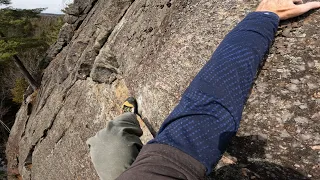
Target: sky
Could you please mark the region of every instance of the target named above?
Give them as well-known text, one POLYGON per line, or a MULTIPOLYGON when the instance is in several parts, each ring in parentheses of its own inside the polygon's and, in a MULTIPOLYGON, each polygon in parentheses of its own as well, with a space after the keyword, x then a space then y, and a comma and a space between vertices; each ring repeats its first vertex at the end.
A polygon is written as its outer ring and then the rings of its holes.
POLYGON ((66 4, 67 4, 73 1, 71 0, 11 0, 12 4, 9 6, 13 6, 11 7, 16 8, 30 9, 39 8, 49 8, 42 13, 45 13, 62 14, 61 9, 65 8, 66 4))

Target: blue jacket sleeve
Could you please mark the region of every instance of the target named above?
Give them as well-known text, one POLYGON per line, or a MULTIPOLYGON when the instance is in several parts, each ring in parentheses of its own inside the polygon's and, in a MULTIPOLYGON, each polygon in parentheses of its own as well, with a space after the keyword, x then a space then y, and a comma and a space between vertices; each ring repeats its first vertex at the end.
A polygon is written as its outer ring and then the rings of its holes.
POLYGON ((275 33, 278 27, 279 18, 276 14, 269 12, 252 12, 227 35, 216 50, 212 57, 196 76, 184 93, 179 103, 176 107, 163 123, 156 138, 149 142, 149 144, 157 143, 170 145, 186 153, 202 163, 206 168, 208 175, 220 159, 232 137, 237 132, 246 100, 259 66, 268 50, 274 38, 275 33))

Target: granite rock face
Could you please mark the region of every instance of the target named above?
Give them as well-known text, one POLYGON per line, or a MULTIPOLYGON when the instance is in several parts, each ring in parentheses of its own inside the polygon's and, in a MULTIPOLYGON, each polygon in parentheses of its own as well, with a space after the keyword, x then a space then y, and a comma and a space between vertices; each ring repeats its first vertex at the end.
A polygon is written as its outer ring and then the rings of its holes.
MULTIPOLYGON (((18 170, 23 179, 99 179, 90 160, 86 140, 107 125, 108 121, 120 114, 120 105, 127 96, 135 96, 138 100, 143 118, 156 131, 167 116, 178 102, 181 95, 192 79, 208 59, 226 34, 257 5, 259 1, 231 0, 222 1, 210 0, 160 0, 156 1, 146 0, 97 0, 85 1, 75 0, 74 4, 66 10, 65 24, 62 29, 58 40, 51 50, 50 63, 43 75, 41 88, 21 108, 17 115, 15 124, 12 130, 7 147, 8 169, 12 172, 18 170), (31 114, 26 113, 31 110, 31 114)), ((312 148, 320 144, 320 38, 319 29, 320 13, 315 11, 302 17, 284 22, 280 26, 276 39, 254 85, 244 113, 240 131, 219 165, 215 174, 207 178, 224 179, 253 179, 316 179, 320 178, 320 165, 319 149, 312 148)))

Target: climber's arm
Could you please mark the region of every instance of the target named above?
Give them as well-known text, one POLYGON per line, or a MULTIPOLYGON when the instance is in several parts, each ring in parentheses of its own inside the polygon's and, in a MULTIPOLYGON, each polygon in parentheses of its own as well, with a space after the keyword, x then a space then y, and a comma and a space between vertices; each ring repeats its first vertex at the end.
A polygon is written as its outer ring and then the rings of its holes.
POLYGON ((252 12, 241 23, 226 36, 215 52, 212 57, 191 83, 183 95, 180 102, 163 124, 156 138, 149 143, 152 144, 159 143, 174 147, 182 151, 196 159, 206 167, 207 173, 210 173, 212 169, 220 159, 225 150, 227 145, 238 130, 243 110, 246 100, 259 66, 268 50, 273 40, 278 26, 279 18, 276 14, 269 12, 252 12))
POLYGON ((212 57, 195 78, 182 96, 181 101, 165 121, 162 126, 156 138, 143 148, 137 159, 130 168, 119 177, 119 179, 139 179, 139 177, 158 177, 158 179, 193 179, 192 174, 196 177, 204 177, 206 172, 208 175, 221 157, 227 145, 238 129, 244 105, 258 68, 269 48, 273 40, 278 26, 279 18, 285 19, 299 15, 313 8, 319 7, 320 3, 307 4, 296 6, 292 0, 263 0, 257 10, 262 12, 255 12, 251 13, 228 34, 216 50, 212 57), (199 163, 195 163, 189 159, 197 160, 199 163), (160 162, 161 160, 167 163, 160 162))
MULTIPOLYGON (((145 146, 130 169, 125 172, 120 178, 131 176, 130 174, 139 171, 144 168, 144 164, 156 168, 163 167, 164 162, 160 165, 153 165, 154 161, 152 159, 163 159, 173 159, 172 163, 169 163, 166 168, 176 171, 180 171, 196 166, 185 162, 190 162, 185 160, 194 158, 200 162, 198 166, 203 171, 198 171, 198 177, 204 176, 205 172, 209 173, 219 160, 227 145, 232 137, 237 131, 246 99, 259 65, 270 46, 278 26, 279 18, 277 15, 271 12, 252 12, 228 34, 216 50, 212 57, 202 69, 192 82, 182 96, 181 101, 165 121, 160 129, 158 134, 155 139, 145 146), (168 153, 163 156, 163 152, 172 152, 173 147, 178 149, 180 153, 168 153), (158 152, 153 146, 158 146, 162 145, 158 152), (180 154, 184 154, 185 158, 179 160, 180 154)), ((168 174, 167 170, 156 171, 164 176, 168 174)))

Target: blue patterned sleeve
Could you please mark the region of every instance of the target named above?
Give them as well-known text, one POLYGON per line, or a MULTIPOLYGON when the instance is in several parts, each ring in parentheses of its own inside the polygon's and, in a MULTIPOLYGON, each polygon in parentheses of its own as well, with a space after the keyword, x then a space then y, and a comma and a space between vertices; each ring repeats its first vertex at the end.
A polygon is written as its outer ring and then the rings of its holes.
POLYGON ((196 76, 184 93, 179 103, 173 111, 167 118, 162 125, 156 138, 150 141, 149 144, 157 143, 170 145, 188 154, 203 164, 207 168, 207 173, 211 172, 213 167, 217 164, 231 139, 237 132, 246 100, 259 66, 272 43, 276 31, 278 27, 279 18, 276 14, 269 12, 252 12, 227 35, 216 50, 212 57, 196 76))

